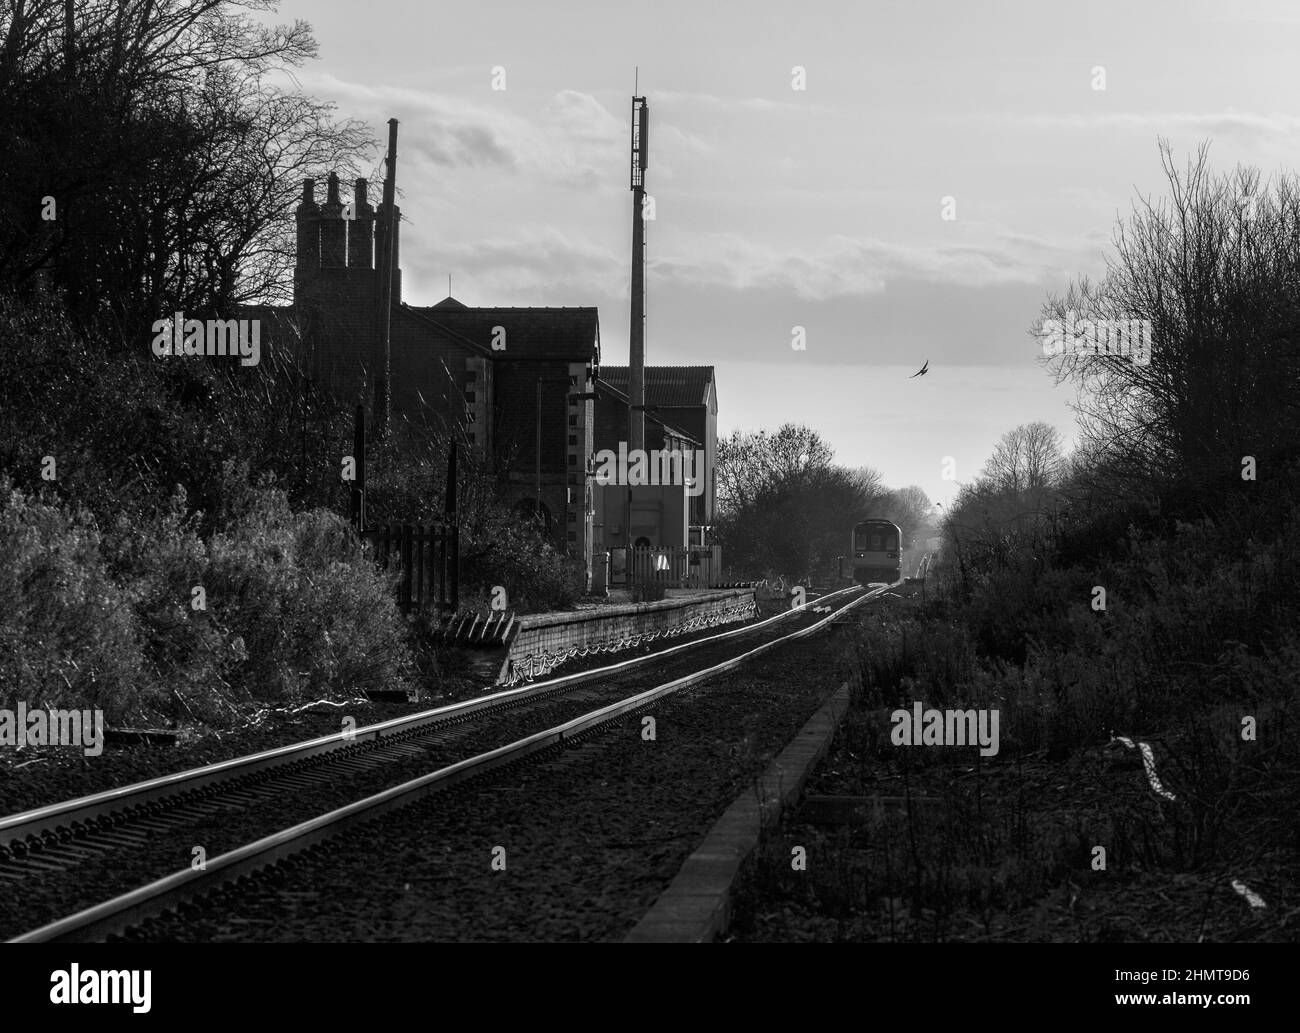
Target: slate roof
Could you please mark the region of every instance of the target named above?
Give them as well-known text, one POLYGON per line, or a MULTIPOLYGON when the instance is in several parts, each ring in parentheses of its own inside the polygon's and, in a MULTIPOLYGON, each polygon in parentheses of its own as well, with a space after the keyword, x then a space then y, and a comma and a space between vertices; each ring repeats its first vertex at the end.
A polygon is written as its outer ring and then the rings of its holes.
MULTIPOLYGON (((709 386, 714 377, 714 366, 646 366, 645 371, 645 405, 665 407, 707 405, 709 386)), ((626 396, 629 389, 629 366, 605 366, 601 365, 599 378, 626 396)))
POLYGON ((599 362, 599 330, 597 309, 593 307, 469 307, 450 297, 436 305, 424 307, 404 306, 410 311, 460 337, 490 351, 495 326, 505 327, 505 350, 489 352, 493 359, 499 361, 549 359, 599 362))

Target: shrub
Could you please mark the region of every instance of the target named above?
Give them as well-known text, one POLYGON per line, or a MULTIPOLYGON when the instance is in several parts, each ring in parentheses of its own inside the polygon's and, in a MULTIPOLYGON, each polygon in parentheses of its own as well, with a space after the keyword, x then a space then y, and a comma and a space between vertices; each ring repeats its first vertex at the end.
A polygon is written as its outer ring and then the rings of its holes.
POLYGON ((102 709, 110 721, 121 717, 141 703, 142 674, 140 645, 130 595, 112 581, 100 551, 100 536, 88 512, 14 490, 7 475, 0 474, 0 697, 9 709, 21 701, 34 708, 58 707, 102 709))
POLYGON ((539 612, 569 608, 584 591, 585 571, 581 561, 563 555, 533 530, 504 513, 495 513, 462 529, 462 553, 461 586, 466 598, 485 595, 490 598, 494 585, 506 588, 509 609, 522 613, 539 612))
POLYGON ((634 603, 659 601, 665 598, 666 588, 664 582, 650 578, 635 578, 631 588, 631 598, 634 603))
POLYGON ((227 464, 222 491, 227 527, 205 544, 195 531, 202 514, 187 514, 183 490, 159 513, 122 519, 103 537, 87 512, 26 495, 0 478, 0 693, 6 704, 101 708, 111 723, 188 719, 205 724, 228 725, 239 717, 238 704, 350 695, 372 688, 408 689, 414 667, 392 588, 345 521, 326 510, 291 513, 286 495, 269 484, 248 486, 245 468, 227 464), (204 605, 195 607, 195 587, 203 588, 204 605))
POLYGON ((210 591, 208 550, 196 532, 197 515, 188 515, 185 490, 177 488, 164 511, 132 519, 120 514, 112 531, 104 537, 103 550, 116 580, 129 586, 141 642, 143 670, 156 688, 151 694, 163 720, 172 721, 186 717, 206 723, 226 724, 234 712, 230 680, 238 659, 233 634, 228 634, 208 617, 208 610, 195 610, 195 587, 210 591))
MULTIPOLYGON (((254 699, 280 700, 338 693, 352 694, 369 688, 407 689, 412 665, 392 587, 343 518, 323 509, 291 514, 286 496, 268 483, 244 493, 237 488, 225 490, 230 525, 211 539, 208 596, 213 621, 226 633, 239 636, 238 651, 248 658, 238 667, 237 684, 254 699)), ((240 481, 243 470, 227 467, 227 480, 240 481)))

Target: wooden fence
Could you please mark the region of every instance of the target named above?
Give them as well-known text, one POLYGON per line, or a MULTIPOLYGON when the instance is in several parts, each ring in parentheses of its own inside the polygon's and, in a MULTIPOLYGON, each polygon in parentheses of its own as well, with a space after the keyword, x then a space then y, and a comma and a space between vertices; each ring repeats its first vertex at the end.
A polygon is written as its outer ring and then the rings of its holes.
POLYGON ((721 548, 689 546, 683 547, 643 548, 627 550, 612 550, 613 578, 611 583, 629 585, 636 582, 651 581, 661 583, 668 588, 711 587, 721 578, 721 548))
POLYGON ((422 612, 427 608, 440 612, 455 612, 459 603, 458 527, 453 521, 430 524, 392 524, 361 531, 361 537, 374 547, 377 560, 388 570, 397 565, 400 572, 398 584, 398 603, 403 612, 422 612))

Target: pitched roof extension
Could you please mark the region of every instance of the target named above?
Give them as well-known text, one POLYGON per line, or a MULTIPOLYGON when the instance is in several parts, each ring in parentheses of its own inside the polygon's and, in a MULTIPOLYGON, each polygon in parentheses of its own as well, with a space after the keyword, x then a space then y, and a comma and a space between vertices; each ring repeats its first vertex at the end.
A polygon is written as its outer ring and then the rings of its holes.
MULTIPOLYGON (((663 407, 707 405, 710 384, 714 381, 714 366, 646 366, 645 371, 645 405, 663 407)), ((629 389, 629 366, 600 366, 600 378, 625 395, 629 389)))

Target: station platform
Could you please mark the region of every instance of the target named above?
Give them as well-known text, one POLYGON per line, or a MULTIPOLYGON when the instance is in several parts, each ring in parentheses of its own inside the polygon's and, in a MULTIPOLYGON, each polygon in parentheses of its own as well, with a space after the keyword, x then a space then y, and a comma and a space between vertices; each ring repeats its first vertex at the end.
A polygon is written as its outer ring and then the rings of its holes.
POLYGON ((749 619, 757 612, 753 588, 705 589, 668 589, 663 600, 633 604, 627 590, 611 590, 608 598, 582 600, 573 609, 525 616, 518 621, 508 643, 497 678, 497 685, 507 685, 548 674, 567 659, 582 654, 630 647, 655 637, 672 637, 708 627, 749 619))

